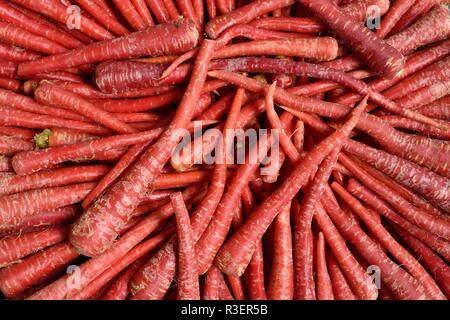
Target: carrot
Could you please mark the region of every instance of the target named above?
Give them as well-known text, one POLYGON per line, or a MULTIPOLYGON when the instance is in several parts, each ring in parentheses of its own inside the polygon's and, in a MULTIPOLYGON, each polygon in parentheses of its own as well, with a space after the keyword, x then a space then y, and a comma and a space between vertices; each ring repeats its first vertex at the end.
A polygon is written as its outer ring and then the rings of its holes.
POLYGON ((276 9, 291 5, 295 2, 291 0, 258 0, 252 2, 224 15, 215 18, 207 23, 205 29, 206 32, 210 38, 215 39, 225 30, 235 25, 240 24, 245 24, 251 21, 255 18, 264 14, 272 11, 276 9))
POLYGON ((396 100, 397 103, 405 108, 409 108, 415 110, 419 108, 424 105, 431 103, 449 94, 450 94, 450 81, 446 80, 441 81, 437 81, 430 85, 419 89, 412 93, 401 98, 396 100))
POLYGON ((331 279, 333 290, 334 295, 336 300, 356 300, 356 297, 351 288, 338 264, 332 254, 329 254, 328 257, 327 264, 331 279))
POLYGON ((235 6, 234 0, 216 0, 218 9, 221 14, 226 14, 233 11, 235 6))
POLYGON ((37 134, 34 138, 37 148, 44 149, 44 148, 60 146, 65 145, 69 145, 84 142, 100 138, 100 136, 93 135, 64 128, 55 127, 50 129, 44 129, 41 133, 37 134))
POLYGON ((427 231, 433 233, 446 239, 448 239, 450 230, 450 225, 448 221, 438 217, 431 216, 422 210, 416 208, 395 192, 384 184, 376 180, 354 164, 345 155, 341 154, 340 157, 340 161, 359 179, 385 200, 398 210, 406 219, 427 231))
POLYGON ((450 101, 450 96, 447 96, 424 106, 420 107, 419 112, 430 117, 431 117, 444 120, 450 120, 450 107, 449 109, 450 101))
POLYGON ((18 154, 13 158, 12 162, 15 172, 22 175, 27 174, 51 167, 59 163, 66 161, 87 158, 91 157, 98 152, 103 152, 134 144, 142 143, 156 139, 164 129, 161 128, 148 131, 144 131, 139 133, 113 136, 79 143, 70 145, 64 145, 52 148, 45 149, 37 151, 31 151, 18 154))
POLYGON ((447 241, 428 232, 416 226, 395 212, 385 201, 381 199, 369 189, 353 179, 350 179, 348 186, 348 190, 373 209, 380 213, 395 224, 406 230, 414 236, 424 242, 434 250, 447 259, 449 259, 450 253, 450 245, 447 241))
POLYGON ((290 206, 286 206, 276 218, 274 224, 274 241, 272 268, 271 269, 269 284, 267 290, 267 298, 273 300, 292 300, 294 293, 294 273, 292 251, 292 242, 290 220, 290 206))
POLYGON ((324 0, 317 1, 301 0, 300 2, 319 17, 351 47, 368 65, 376 71, 389 76, 393 76, 402 70, 404 63, 404 57, 396 50, 385 43, 371 32, 361 25, 353 21, 348 21, 345 24, 340 21, 346 21, 345 13, 332 3, 324 0))
POLYGON ((326 261, 325 243, 323 233, 319 232, 317 241, 316 246, 316 252, 315 256, 316 260, 317 284, 317 300, 334 300, 333 289, 330 276, 328 272, 326 261))
POLYGON ((226 271, 227 274, 240 275, 247 265, 253 251, 257 242, 262 236, 281 208, 288 201, 292 199, 299 190, 306 182, 314 168, 344 139, 357 123, 362 111, 364 104, 363 103, 352 115, 351 120, 346 122, 345 126, 334 133, 321 142, 308 156, 300 161, 279 188, 277 189, 263 202, 259 206, 240 229, 223 245, 216 258, 216 263, 222 271, 226 271))
POLYGON ((10 78, 15 78, 16 76, 16 72, 17 64, 13 62, 9 61, 1 61, 0 64, 0 75, 1 77, 10 78))
POLYGON ((377 243, 373 240, 340 209, 339 206, 329 199, 322 198, 322 202, 328 214, 338 227, 342 234, 348 238, 355 246, 360 254, 366 259, 369 264, 378 266, 383 276, 383 283, 400 299, 424 299, 428 298, 424 288, 421 284, 404 270, 398 267, 386 254, 377 243))
POLYGON ((56 209, 46 212, 40 212, 28 217, 24 217, 20 222, 20 225, 15 224, 7 225, 0 227, 0 233, 3 235, 12 235, 16 234, 20 235, 24 232, 28 232, 28 230, 32 230, 37 228, 40 229, 45 226, 49 226, 63 224, 73 222, 79 215, 79 211, 76 207, 72 206, 68 206, 56 209))
POLYGON ((146 25, 147 26, 154 26, 155 24, 148 8, 146 4, 145 0, 132 0, 132 4, 133 4, 136 10, 144 21, 144 22, 146 25))
POLYGON ((2 225, 20 225, 22 220, 37 213, 44 211, 58 208, 64 206, 76 203, 83 199, 86 194, 92 189, 95 184, 93 183, 82 183, 59 187, 47 188, 22 192, 0 198, 0 220, 2 225))
POLYGON ((221 274, 220 270, 217 267, 213 266, 207 272, 205 277, 205 281, 203 291, 203 297, 202 295, 203 300, 219 300, 219 278, 221 274))
POLYGON ((7 136, 10 136, 23 139, 31 140, 35 137, 35 132, 32 130, 17 127, 1 126, 0 129, 0 133, 7 136))
MULTIPOLYGON (((14 2, 41 14, 42 14, 65 25, 69 21, 71 21, 70 12, 69 10, 66 10, 66 6, 59 2, 50 0, 46 0, 37 2, 28 0, 14 0, 14 2)), ((84 34, 98 41, 112 39, 113 35, 93 21, 81 14, 80 19, 80 31, 84 34)))
POLYGON ((205 18, 204 17, 205 5, 203 1, 204 0, 192 0, 192 4, 198 21, 199 25, 203 26, 205 18))
POLYGON ((189 220, 189 214, 187 210, 183 199, 180 192, 171 194, 171 202, 175 212, 177 226, 178 248, 178 266, 177 299, 182 300, 199 300, 200 298, 199 282, 195 257, 195 251, 194 240, 190 221, 189 220))
POLYGON ((450 134, 448 132, 413 120, 398 116, 381 116, 380 118, 391 125, 392 127, 401 129, 405 129, 410 131, 414 131, 421 134, 426 136, 444 140, 450 138, 450 134))
POLYGON ((5 60, 16 62, 21 62, 33 60, 40 58, 42 56, 39 53, 29 50, 2 43, 0 43, 0 58, 1 58, 5 60))
POLYGON ((397 23, 407 11, 411 8, 415 1, 401 0, 393 3, 390 7, 386 14, 383 18, 380 27, 374 32, 377 36, 383 39, 388 35, 397 23))
POLYGON ((198 56, 189 85, 180 105, 177 110, 168 129, 162 135, 144 154, 134 166, 128 170, 126 174, 117 182, 115 186, 100 199, 95 207, 91 207, 86 211, 75 225, 71 233, 71 242, 76 244, 77 248, 86 254, 91 255, 96 255, 105 250, 116 237, 114 229, 120 228, 120 226, 116 226, 107 233, 102 223, 116 216, 127 216, 127 211, 133 211, 137 204, 126 200, 126 203, 122 203, 123 199, 121 189, 124 188, 129 197, 137 200, 141 197, 145 190, 154 180, 161 169, 169 159, 174 148, 181 138, 180 131, 187 129, 193 113, 193 105, 195 105, 201 93, 201 89, 206 77, 207 65, 210 58, 215 44, 211 41, 203 41, 201 51, 202 54, 198 56), (92 236, 84 237, 82 230, 89 225, 101 227, 105 232, 100 238, 103 238, 97 243, 95 238, 101 234, 92 234, 92 236), (117 211, 110 211, 110 204, 116 203, 117 211), (134 185, 133 191, 128 190, 128 180, 134 185), (103 236, 108 234, 109 244, 103 236), (106 215, 106 219, 100 218, 101 215, 106 215), (97 221, 104 221, 97 225, 97 221))
POLYGON ((164 2, 160 0, 150 1, 152 0, 148 0, 146 1, 150 9, 158 23, 165 23, 171 20, 177 19, 179 17, 178 12, 175 17, 169 13, 173 12, 173 8, 169 11, 167 7, 167 2, 172 2, 170 1, 166 1, 164 2))
POLYGON ((424 266, 430 273, 434 275, 434 278, 447 297, 448 298, 450 294, 449 287, 450 280, 448 272, 450 270, 447 263, 444 261, 437 255, 428 247, 420 241, 409 234, 402 229, 394 226, 395 230, 406 243, 411 250, 421 261, 424 266))
POLYGON ((130 0, 113 0, 113 2, 118 10, 120 11, 123 16, 132 27, 135 31, 142 30, 146 28, 146 25, 143 19, 136 10, 136 9, 130 0))
POLYGON ((40 102, 60 106, 76 112, 114 131, 121 133, 132 133, 137 132, 137 130, 126 124, 104 110, 93 105, 87 101, 70 92, 51 84, 52 83, 41 82, 36 90, 34 94, 36 100, 40 102))
POLYGON ((134 33, 117 39, 95 43, 86 46, 63 54, 40 59, 35 61, 22 63, 18 69, 18 74, 22 76, 32 75, 36 73, 54 71, 69 67, 108 60, 115 59, 135 58, 144 55, 157 55, 176 54, 190 49, 197 44, 198 34, 192 22, 186 20, 182 20, 175 23, 170 23, 155 27, 151 27, 146 30, 134 33), (171 35, 170 39, 166 37, 169 33, 171 35))
POLYGON ((182 16, 192 21, 196 24, 197 29, 200 33, 203 29, 203 26, 201 25, 197 15, 194 8, 193 4, 191 0, 175 0, 175 2, 182 16))
POLYGON ((111 30, 111 32, 118 36, 126 36, 130 32, 112 16, 104 13, 104 11, 101 4, 96 2, 92 0, 75 0, 74 2, 81 6, 85 10, 90 14, 100 23, 108 30, 111 30))
POLYGON ((7 237, 0 240, 1 245, 0 256, 0 266, 4 267, 13 263, 17 263, 20 259, 40 250, 63 241, 67 237, 68 231, 68 227, 51 227, 40 231, 26 233, 17 237, 7 237))
POLYGON ((4 22, 0 22, 0 40, 8 44, 16 46, 20 46, 25 48, 48 54, 54 54, 61 53, 67 51, 67 49, 60 45, 52 41, 40 36, 38 36, 28 31, 14 25, 4 22))
POLYGON ((9 172, 13 171, 10 161, 10 158, 5 156, 0 155, 0 172, 9 172))
POLYGON ((316 33, 321 32, 326 30, 326 27, 319 21, 313 18, 286 17, 269 17, 257 19, 249 24, 254 27, 277 31, 284 31, 302 33, 316 33))
POLYGON ((20 81, 13 79, 8 78, 4 78, 0 77, 0 88, 9 90, 13 92, 20 92, 22 89, 22 84, 20 81))
POLYGON ((0 179, 1 183, 0 188, 0 195, 6 195, 35 189, 53 187, 59 187, 76 183, 95 181, 108 172, 109 167, 102 165, 93 165, 91 166, 81 166, 57 169, 50 171, 45 171, 29 175, 21 176, 10 174, 4 174, 0 175, 0 179))
POLYGON ((220 273, 218 281, 219 291, 219 300, 234 300, 232 293, 231 293, 222 273, 220 273))
POLYGON ((69 243, 65 242, 51 247, 26 259, 22 262, 9 267, 0 271, 0 290, 8 297, 12 297, 20 293, 34 285, 39 283, 47 277, 59 271, 65 266, 78 257, 78 254, 69 243))
MULTIPOLYGON (((440 146, 430 139, 418 137, 402 133, 385 124, 381 119, 369 114, 364 114, 358 123, 357 127, 370 135, 387 150, 393 154, 400 156, 425 166, 435 171, 444 175, 449 174, 447 169, 440 164, 447 163, 445 147, 440 146), (426 154, 425 158, 422 154, 426 154)), ((310 112, 323 116, 335 118, 340 118, 346 115, 351 109, 339 104, 333 104, 304 97, 298 97, 281 88, 275 88, 274 99, 286 110, 293 112, 301 111, 310 112)), ((254 80, 238 74, 221 71, 209 71, 209 75, 243 87, 249 91, 258 92, 264 90, 264 85, 254 80)), ((245 117, 241 117, 241 121, 247 121, 259 113, 258 104, 255 104, 245 117)))
POLYGON ((365 209, 361 203, 351 195, 341 186, 334 181, 331 186, 348 205, 353 209, 364 222, 384 248, 386 248, 401 265, 414 277, 423 285, 433 299, 445 299, 445 297, 442 293, 433 279, 409 252, 397 242, 395 240, 383 226, 372 217, 369 211, 365 209))
POLYGON ((234 277, 226 276, 226 279, 231 289, 232 294, 236 301, 237 300, 248 300, 248 298, 245 287, 242 277, 238 278, 239 277, 234 277))
POLYGON ((376 168, 402 184, 409 187, 418 192, 432 203, 441 206, 446 210, 450 208, 448 202, 450 181, 447 179, 411 162, 381 150, 375 149, 355 141, 349 141, 343 149, 355 155, 360 159, 372 165, 376 168))
POLYGON ((218 50, 214 55, 214 59, 225 58, 229 58, 239 56, 244 56, 261 55, 265 54, 270 55, 276 55, 307 58, 319 61, 326 61, 335 59, 337 57, 338 47, 336 40, 334 38, 326 37, 318 37, 320 38, 304 39, 270 40, 256 40, 251 42, 247 42, 229 45, 218 50))
POLYGON ((5 155, 13 155, 19 152, 33 150, 34 146, 34 145, 31 141, 24 139, 15 137, 7 136, 0 135, 0 154, 5 155))
POLYGON ((432 0, 425 0, 423 1, 415 1, 413 6, 406 12, 392 29, 390 33, 391 34, 395 34, 407 27, 412 23, 419 17, 428 11, 434 3, 436 1, 432 0))

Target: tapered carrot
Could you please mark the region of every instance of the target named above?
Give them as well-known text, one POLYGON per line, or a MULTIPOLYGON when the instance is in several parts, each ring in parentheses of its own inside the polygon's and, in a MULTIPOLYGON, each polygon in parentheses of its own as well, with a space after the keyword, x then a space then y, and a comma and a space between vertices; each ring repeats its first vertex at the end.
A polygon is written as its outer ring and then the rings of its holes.
POLYGON ((336 300, 356 300, 356 297, 348 283, 338 264, 332 254, 329 253, 327 263, 328 269, 330 274, 333 291, 336 300))
POLYGON ((175 2, 179 10, 182 15, 183 16, 188 19, 195 22, 196 25, 199 32, 203 30, 203 26, 200 22, 194 8, 193 4, 191 0, 175 0, 175 2))
POLYGON ((17 237, 7 237, 0 240, 0 266, 4 267, 10 264, 18 261, 22 258, 47 247, 58 243, 67 238, 68 231, 68 227, 51 227, 41 231, 26 233, 17 237))
POLYGON ((39 134, 35 135, 34 140, 36 144, 36 147, 42 149, 50 147, 54 147, 64 145, 69 145, 88 141, 100 138, 100 136, 93 135, 65 128, 54 127, 50 129, 45 129, 39 134))
POLYGON ((177 224, 178 250, 178 267, 177 298, 181 300, 200 300, 199 280, 195 258, 195 251, 194 240, 188 213, 183 199, 181 193, 175 193, 171 195, 171 200, 174 210, 177 224))
POLYGON ((398 116, 381 116, 380 118, 391 125, 393 127, 399 129, 404 129, 416 132, 420 134, 428 137, 432 137, 438 139, 447 140, 450 138, 450 134, 448 132, 413 120, 398 116))
POLYGON ((108 60, 115 59, 135 58, 144 55, 157 55, 176 54, 192 48, 197 44, 198 34, 193 23, 187 20, 182 20, 175 23, 170 23, 155 27, 128 35, 115 40, 106 41, 94 43, 81 48, 66 53, 37 60, 32 62, 22 63, 19 67, 18 74, 22 76, 31 75, 36 73, 54 71, 69 67, 108 60), (170 39, 166 37, 170 34, 170 39))
POLYGON ((430 117, 432 117, 438 119, 446 120, 450 120, 450 96, 446 96, 446 97, 440 99, 430 104, 420 107, 419 112, 430 117))
POLYGON ((150 0, 146 0, 147 3, 150 8, 150 9, 158 23, 165 23, 171 20, 178 18, 179 17, 178 13, 175 17, 170 15, 170 12, 174 12, 168 10, 167 6, 168 5, 163 2, 169 2, 171 1, 153 0, 155 1, 150 0))
POLYGON ((323 233, 319 232, 316 244, 316 251, 315 255, 316 261, 317 283, 317 300, 334 300, 333 289, 330 276, 328 272, 326 261, 325 243, 323 233))
POLYGON ((219 277, 221 274, 220 270, 216 267, 212 266, 208 271, 206 274, 205 281, 203 289, 203 297, 202 295, 203 300, 219 300, 220 296, 219 295, 219 277))
POLYGON ((8 78, 4 78, 0 77, 0 88, 9 90, 13 92, 20 92, 22 87, 22 83, 20 81, 13 79, 8 78))
POLYGON ((9 136, 4 135, 0 135, 0 154, 10 156, 22 151, 26 151, 33 150, 34 146, 34 144, 30 141, 25 139, 9 136))
POLYGON ((9 61, 20 62, 28 61, 37 59, 41 57, 42 55, 36 52, 18 47, 2 43, 0 43, 0 56, 1 58, 9 61))
POLYGON ((407 108, 415 110, 423 106, 433 102, 449 94, 450 94, 450 80, 444 80, 442 81, 437 81, 428 86, 419 89, 415 91, 415 92, 396 100, 397 103, 405 108, 407 108))
POLYGON ((10 136, 14 137, 28 140, 32 140, 36 134, 35 131, 27 129, 17 127, 5 126, 1 126, 0 129, 0 133, 3 135, 10 136))
POLYGON ((136 10, 136 9, 130 0, 113 0, 113 1, 115 5, 118 9, 135 31, 141 30, 145 29, 146 25, 143 19, 136 10))
POLYGON ((155 24, 148 8, 146 4, 145 0, 132 0, 132 4, 133 4, 136 10, 144 21, 144 22, 146 25, 147 26, 154 26, 155 24))

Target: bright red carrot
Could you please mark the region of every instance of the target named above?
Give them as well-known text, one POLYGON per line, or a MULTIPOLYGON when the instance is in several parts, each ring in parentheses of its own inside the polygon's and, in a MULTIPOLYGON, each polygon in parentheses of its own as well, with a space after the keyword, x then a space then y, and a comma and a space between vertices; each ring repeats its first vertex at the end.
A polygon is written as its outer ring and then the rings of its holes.
POLYGON ((257 242, 263 235, 270 224, 276 216, 281 208, 288 201, 292 199, 299 190, 307 181, 314 168, 327 156, 329 152, 335 149, 346 137, 359 120, 364 104, 361 104, 357 111, 352 113, 351 119, 341 128, 321 142, 308 156, 300 161, 279 188, 272 193, 255 211, 244 224, 221 249, 216 258, 216 262, 220 269, 226 271, 227 274, 240 275, 245 267, 247 266, 257 242))
POLYGON ((13 92, 20 92, 22 87, 22 83, 20 81, 13 79, 8 78, 4 78, 0 77, 0 88, 9 90, 13 92))
POLYGON ((88 141, 100 138, 100 136, 93 135, 64 128, 55 127, 50 129, 45 129, 39 134, 35 135, 34 139, 37 147, 43 149, 43 148, 54 147, 64 145, 69 145, 88 141))
POLYGON ((6 195, 25 191, 35 189, 53 187, 59 187, 76 183, 95 181, 107 173, 110 168, 103 165, 94 165, 90 166, 80 166, 64 168, 49 171, 45 171, 29 175, 21 176, 10 174, 0 174, 0 195, 6 195))
POLYGON ((448 140, 450 137, 450 133, 446 131, 439 129, 429 125, 425 124, 406 118, 398 116, 381 116, 380 118, 382 119, 393 127, 399 129, 405 129, 410 131, 414 131, 428 137, 432 137, 438 139, 448 140))
POLYGON ((170 19, 173 20, 177 19, 180 15, 180 14, 173 0, 168 0, 164 1, 164 7, 167 9, 170 19))
POLYGON ((433 299, 445 299, 445 298, 433 279, 409 252, 398 243, 380 223, 376 221, 360 202, 351 195, 341 186, 334 181, 331 186, 339 195, 358 215, 364 222, 384 248, 386 248, 403 267, 423 285, 433 299))
POLYGON ((404 63, 404 57, 396 50, 385 43, 370 31, 360 24, 353 21, 348 21, 344 12, 330 2, 325 0, 316 1, 304 0, 299 1, 319 17, 351 47, 368 65, 376 71, 389 76, 393 76, 402 70, 404 63), (346 23, 341 22, 346 20, 346 23))
POLYGON ((235 3, 234 5, 234 0, 216 0, 217 4, 217 7, 220 13, 225 14, 226 14, 233 11, 234 9, 235 3))
POLYGON ((79 255, 71 245, 67 242, 60 244, 58 244, 29 257, 22 262, 11 266, 0 271, 0 290, 8 297, 12 297, 37 284, 45 280, 45 278, 58 272, 65 266, 75 259, 79 255))
POLYGON ((262 55, 264 54, 307 58, 318 61, 326 61, 335 59, 337 57, 338 47, 336 40, 334 38, 326 37, 317 37, 319 38, 305 39, 269 40, 256 40, 251 42, 247 42, 229 45, 215 52, 214 57, 215 59, 242 56, 262 55))
POLYGON ((203 26, 205 18, 204 17, 205 5, 203 0, 192 0, 192 3, 199 25, 203 26))
POLYGON ((321 22, 315 19, 311 18, 287 17, 270 17, 266 18, 261 18, 253 21, 249 24, 255 27, 260 28, 278 31, 285 31, 303 33, 316 33, 324 31, 327 28, 321 22))
MULTIPOLYGON (((148 0, 146 1, 150 9, 158 23, 165 23, 171 20, 177 19, 179 16, 178 12, 177 15, 173 17, 173 8, 169 11, 167 7, 167 2, 174 2, 171 0, 172 1, 152 0, 148 0)), ((176 11, 176 6, 175 9, 176 11)))
POLYGON ((0 133, 4 135, 28 140, 32 140, 36 134, 35 131, 27 129, 16 127, 5 126, 1 126, 0 129, 0 133))
POLYGON ((219 300, 220 296, 219 295, 219 278, 221 274, 220 270, 217 267, 213 266, 207 272, 205 277, 205 281, 203 289, 203 294, 202 299, 205 300, 219 300))
POLYGON ((404 0, 400 0, 393 3, 386 14, 382 19, 380 27, 376 31, 375 29, 375 34, 382 39, 386 37, 397 23, 407 11, 411 8, 415 1, 404 0))
POLYGON ((22 151, 26 151, 33 150, 34 148, 34 144, 29 140, 10 136, 0 135, 0 154, 10 156, 22 151))
POLYGON ((199 300, 200 298, 199 281, 195 257, 195 251, 194 240, 190 221, 189 220, 189 214, 187 210, 183 199, 181 193, 178 192, 171 195, 171 202, 175 212, 177 226, 178 248, 178 264, 177 298, 180 300, 199 300))
POLYGON ((194 8, 193 4, 191 0, 175 0, 175 2, 182 16, 192 21, 194 21, 200 33, 203 29, 203 25, 201 25, 197 15, 194 8))
POLYGON ((15 156, 12 162, 15 172, 22 175, 27 174, 52 167, 56 164, 61 163, 65 161, 88 158, 98 152, 102 152, 120 148, 120 147, 152 141, 160 135, 163 129, 161 128, 139 133, 113 136, 79 143, 70 145, 64 145, 57 147, 34 151, 24 152, 15 156))
POLYGON ((357 298, 353 292, 339 266, 332 254, 329 254, 327 264, 331 279, 333 290, 334 295, 337 300, 356 300, 357 298))
POLYGON ((68 231, 68 227, 51 227, 44 230, 35 232, 26 233, 17 237, 7 237, 0 240, 0 266, 3 267, 13 263, 17 263, 20 259, 40 250, 60 242, 67 238, 68 231))
POLYGON ((36 73, 54 71, 69 67, 108 60, 115 59, 121 59, 138 57, 144 55, 164 55, 181 53, 192 48, 197 44, 198 34, 193 23, 188 20, 182 20, 175 23, 170 23, 155 27, 151 27, 146 30, 138 32, 113 40, 94 43, 78 49, 60 55, 56 55, 27 63, 22 63, 19 67, 18 74, 22 76, 31 75, 36 73))
POLYGON ((400 105, 404 108, 408 108, 414 110, 440 99, 445 96, 450 94, 450 80, 444 80, 442 81, 437 81, 430 85, 419 89, 412 93, 401 98, 396 100, 396 103, 400 105))
POLYGON ((0 198, 0 220, 2 225, 20 225, 24 219, 37 213, 76 203, 82 200, 93 187, 96 183, 82 183, 67 186, 41 189, 24 192, 6 196, 0 198))
POLYGON ((154 26, 155 24, 148 8, 146 4, 145 0, 132 0, 132 4, 133 4, 136 10, 139 14, 143 20, 147 27, 148 26, 154 26))
POLYGON ((250 3, 235 10, 231 12, 218 17, 212 20, 206 25, 205 30, 209 37, 215 39, 225 30, 237 24, 243 24, 247 23, 251 21, 255 18, 264 14, 272 11, 278 8, 281 8, 292 4, 295 2, 292 0, 258 0, 250 3))
POLYGON ((118 10, 120 11, 123 16, 132 27, 135 31, 142 30, 146 28, 146 25, 144 20, 143 19, 136 10, 136 9, 130 0, 113 0, 113 2, 118 10))
POLYGON ((317 285, 317 300, 334 300, 333 288, 332 285, 326 262, 325 242, 324 238, 323 233, 319 232, 316 244, 316 248, 315 257, 316 263, 317 281, 316 279, 317 285))
POLYGON ((17 65, 15 62, 7 61, 0 61, 0 77, 11 78, 15 78, 16 76, 16 71, 17 65))
MULTIPOLYGON (((71 16, 71 11, 67 9, 65 5, 61 3, 50 0, 46 0, 37 2, 28 0, 14 0, 14 2, 23 6, 57 21, 65 25, 74 19, 71 16)), ((80 31, 98 41, 112 39, 113 35, 93 21, 83 15, 80 15, 79 24, 80 22, 80 31)))
POLYGON ((419 17, 431 8, 435 1, 433 0, 425 0, 423 1, 414 1, 413 4, 414 4, 400 19, 391 30, 390 34, 396 34, 400 31, 407 27, 412 23, 419 17))
POLYGON ((447 263, 444 261, 437 255, 428 247, 417 239, 413 237, 402 229, 394 226, 395 230, 406 243, 416 256, 432 275, 433 274, 436 281, 447 297, 447 299, 450 295, 450 291, 449 286, 450 280, 449 273, 450 269, 447 263))
POLYGON ((101 4, 96 2, 92 0, 75 0, 74 2, 78 4, 91 15, 108 30, 111 30, 115 35, 119 36, 123 36, 129 34, 129 31, 122 25, 112 16, 107 14, 104 14, 104 10, 102 10, 101 4))
POLYGON ((0 58, 4 59, 9 61, 20 62, 28 61, 37 59, 41 57, 41 54, 37 53, 33 51, 10 45, 2 43, 0 43, 0 58))

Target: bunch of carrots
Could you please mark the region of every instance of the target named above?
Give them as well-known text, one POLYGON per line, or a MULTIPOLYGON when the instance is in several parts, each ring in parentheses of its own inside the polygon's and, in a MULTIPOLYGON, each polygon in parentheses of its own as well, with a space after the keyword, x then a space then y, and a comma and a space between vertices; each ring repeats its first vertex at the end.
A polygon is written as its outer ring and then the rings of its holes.
POLYGON ((221 299, 324 300, 447 300, 450 296, 450 12, 447 0, 110 0, 0 0, 0 290, 7 299, 70 299, 141 300, 150 299, 217 300, 221 299), (254 143, 247 143, 245 132, 258 132, 254 143), (240 151, 242 159, 230 156, 240 151), (237 137, 227 132, 245 133, 237 137))

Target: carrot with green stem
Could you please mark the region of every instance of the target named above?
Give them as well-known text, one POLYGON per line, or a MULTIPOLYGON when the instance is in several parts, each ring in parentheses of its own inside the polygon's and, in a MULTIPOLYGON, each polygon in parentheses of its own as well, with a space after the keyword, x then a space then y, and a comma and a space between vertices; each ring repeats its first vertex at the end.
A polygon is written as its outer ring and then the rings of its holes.
POLYGON ((178 250, 178 258, 177 297, 180 300, 200 300, 199 278, 196 265, 195 256, 195 248, 193 234, 190 221, 189 220, 189 214, 187 210, 183 199, 181 193, 178 192, 171 195, 171 202, 175 212, 177 226, 178 250))
POLYGON ((335 182, 330 185, 339 195, 358 215, 364 222, 369 229, 380 242, 383 247, 387 249, 400 264, 414 277, 424 286, 430 296, 434 299, 440 300, 445 299, 445 297, 433 279, 409 252, 396 241, 383 226, 372 217, 368 210, 366 210, 362 204, 345 190, 346 189, 335 182))
POLYGON ((346 122, 344 126, 332 134, 320 143, 317 147, 312 150, 310 154, 299 162, 278 189, 277 189, 263 202, 258 207, 241 228, 223 245, 216 258, 216 263, 222 271, 226 271, 227 274, 240 275, 247 265, 255 248, 255 244, 260 240, 270 224, 276 216, 283 205, 294 197, 297 192, 303 187, 310 175, 326 156, 338 146, 346 138, 358 121, 365 107, 365 103, 361 103, 357 109, 353 112, 350 120, 346 122))
POLYGON ((198 33, 193 23, 188 20, 181 20, 174 23, 169 23, 154 27, 116 39, 94 43, 62 54, 49 57, 30 62, 22 63, 19 67, 18 74, 22 76, 30 75, 42 72, 54 71, 70 67, 114 59, 119 59, 134 58, 145 55, 167 55, 181 53, 194 47, 197 43, 198 37, 198 33))

